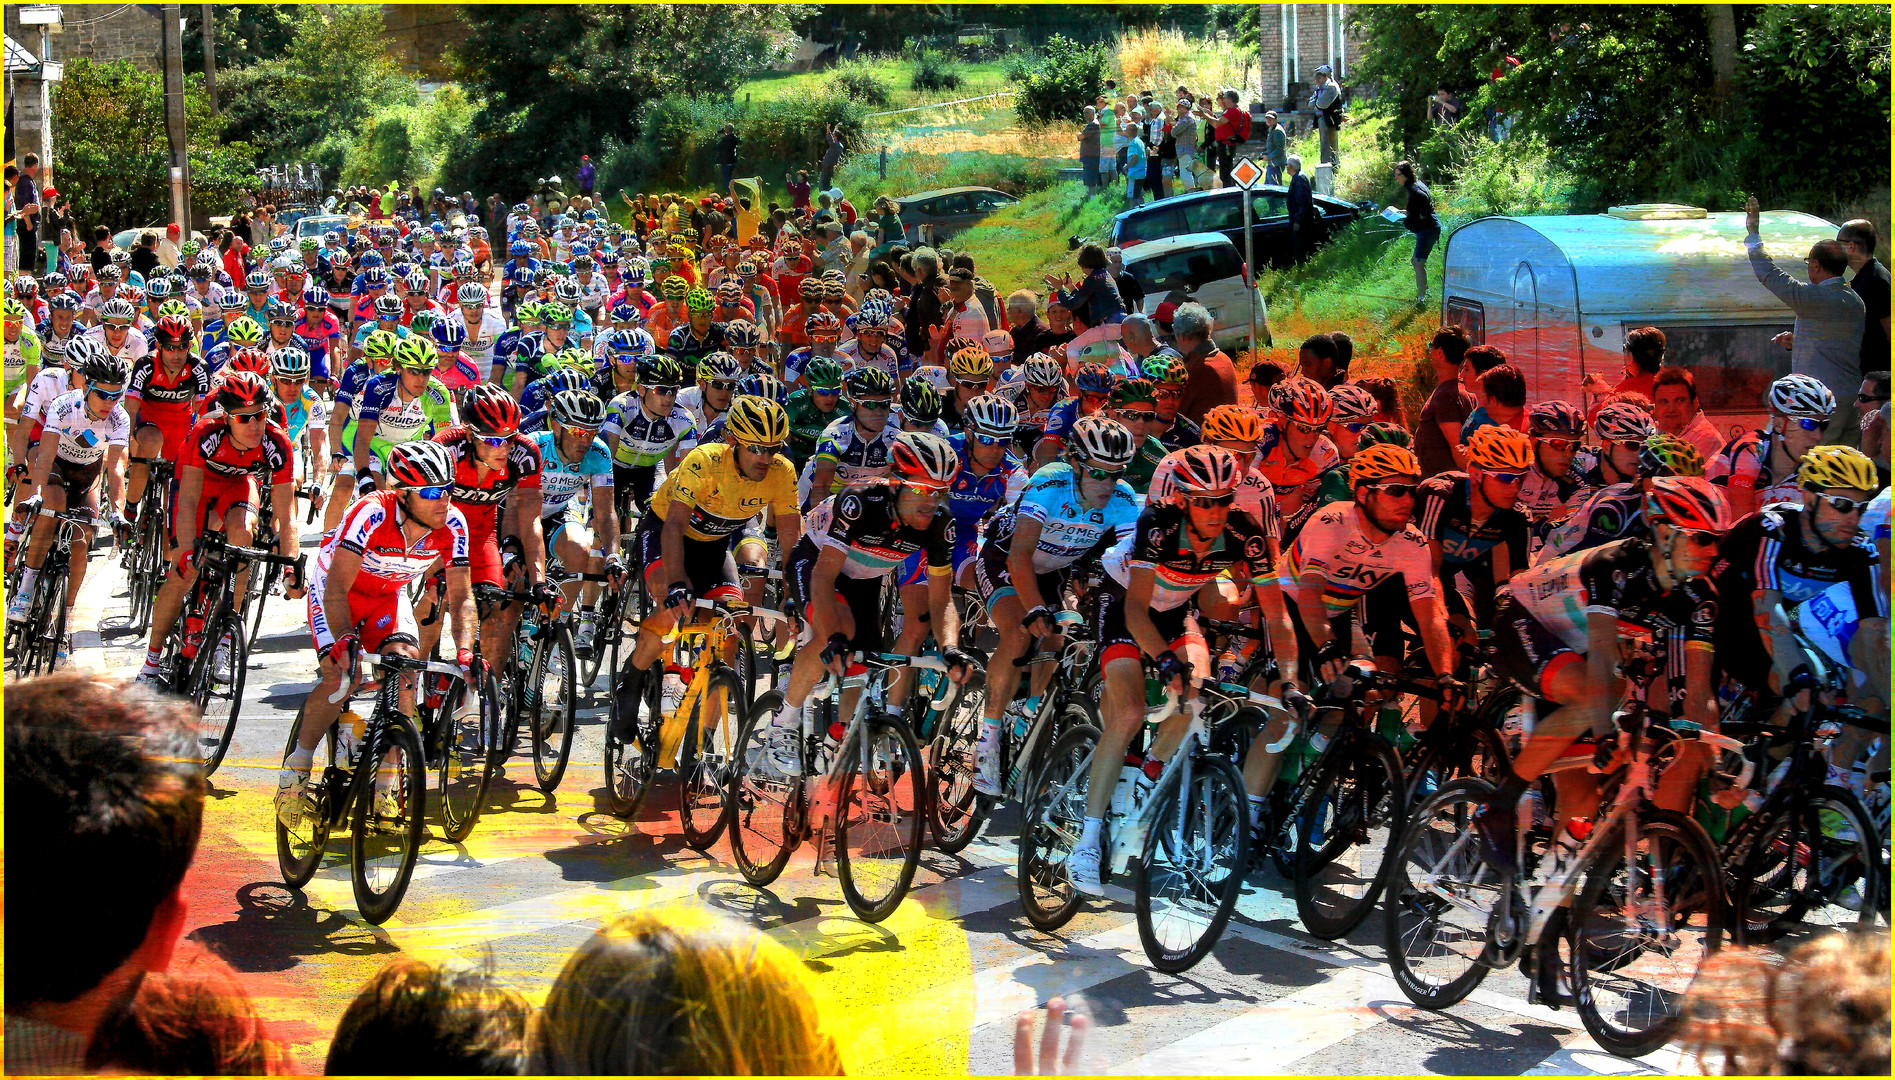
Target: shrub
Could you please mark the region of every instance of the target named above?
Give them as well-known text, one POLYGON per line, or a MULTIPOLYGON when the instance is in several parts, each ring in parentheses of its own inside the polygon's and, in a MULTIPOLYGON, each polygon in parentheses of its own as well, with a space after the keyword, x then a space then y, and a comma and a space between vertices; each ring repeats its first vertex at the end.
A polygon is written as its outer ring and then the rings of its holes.
POLYGON ((1021 83, 1037 69, 1042 59, 1034 49, 1022 47, 1005 53, 1000 59, 1003 75, 1009 83, 1021 83))
POLYGON ((868 65, 860 63, 851 63, 837 67, 828 82, 827 91, 831 94, 850 99, 872 108, 887 108, 891 102, 890 90, 882 80, 876 77, 868 65))
POLYGON ((936 49, 926 48, 916 51, 913 57, 914 67, 910 85, 913 91, 934 91, 957 90, 962 84, 962 76, 956 68, 954 58, 936 49))
POLYGON ((1043 47, 1041 61, 1035 70, 1022 80, 1015 102, 1016 113, 1024 124, 1037 125, 1075 121, 1103 86, 1108 69, 1107 49, 1104 44, 1081 45, 1061 35, 1053 35, 1043 47))
POLYGON ((614 142, 601 151, 598 189, 612 194, 620 185, 636 191, 659 183, 678 185, 716 183, 715 137, 726 122, 734 124, 740 140, 740 174, 764 176, 767 184, 779 178, 785 170, 812 168, 822 154, 824 125, 841 123, 845 145, 853 145, 859 137, 867 109, 863 103, 833 91, 810 99, 784 99, 761 102, 746 108, 729 101, 666 95, 647 106, 638 138, 628 145, 614 142))

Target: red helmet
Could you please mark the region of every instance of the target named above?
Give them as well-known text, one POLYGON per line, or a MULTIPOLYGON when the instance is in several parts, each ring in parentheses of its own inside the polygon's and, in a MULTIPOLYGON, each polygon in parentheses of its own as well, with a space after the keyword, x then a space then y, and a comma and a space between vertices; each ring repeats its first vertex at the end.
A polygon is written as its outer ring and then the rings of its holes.
POLYGON ((1200 444, 1171 453, 1166 460, 1172 463, 1174 490, 1180 495, 1189 497, 1220 496, 1233 492, 1239 481, 1239 463, 1236 454, 1223 447, 1210 444, 1200 444))
POLYGON ((517 401, 496 383, 482 383, 469 389, 463 398, 461 410, 462 416, 470 428, 480 434, 496 436, 512 434, 518 430, 520 415, 517 401))
POLYGON ((1653 478, 1645 502, 1645 513, 1648 521, 1654 523, 1663 522, 1679 529, 1720 534, 1728 532, 1732 524, 1732 515, 1724 490, 1703 477, 1670 476, 1653 478))
POLYGON ((155 328, 155 337, 160 348, 190 347, 194 333, 189 319, 174 315, 168 315, 159 319, 155 328))
POLYGON ((220 381, 216 397, 217 403, 226 413, 268 404, 271 397, 270 387, 264 376, 250 370, 229 370, 220 381))
POLYGON ((254 373, 267 378, 271 372, 270 361, 263 351, 253 348, 244 348, 238 350, 229 362, 226 369, 229 373, 244 372, 254 373))

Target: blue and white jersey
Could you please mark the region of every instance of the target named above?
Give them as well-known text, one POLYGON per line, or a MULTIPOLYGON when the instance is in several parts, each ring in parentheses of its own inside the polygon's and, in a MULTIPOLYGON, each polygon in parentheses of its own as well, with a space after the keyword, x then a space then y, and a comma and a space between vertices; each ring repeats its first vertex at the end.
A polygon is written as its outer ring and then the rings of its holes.
POLYGON ((1101 542, 1116 543, 1132 536, 1140 513, 1131 486, 1124 480, 1118 480, 1114 490, 1104 506, 1096 509, 1083 506, 1076 477, 1069 463, 1053 462, 1035 472, 1015 504, 995 517, 988 530, 987 540, 990 545, 1012 536, 1016 519, 1025 518, 1039 523, 1042 532, 1032 560, 1035 573, 1045 573, 1069 566, 1101 542))
POLYGON ((893 419, 879 432, 872 435, 859 431, 852 416, 844 416, 831 422, 818 439, 815 451, 807 461, 799 478, 799 497, 808 502, 815 464, 826 459, 834 464, 835 470, 829 491, 818 493, 821 498, 837 492, 850 483, 885 476, 891 468, 889 457, 899 426, 893 419))
POLYGON ((322 397, 304 386, 295 402, 285 406, 288 433, 292 443, 299 439, 312 422, 317 428, 326 432, 328 423, 328 406, 322 397))
POLYGON ((616 464, 627 467, 653 467, 661 464, 672 451, 688 441, 694 441, 695 422, 688 412, 674 404, 667 416, 655 418, 648 416, 642 408, 639 391, 623 392, 613 399, 607 410, 606 421, 601 435, 618 437, 616 464))
POLYGON ((859 366, 878 368, 884 371, 898 384, 904 373, 900 359, 895 350, 885 343, 877 354, 865 355, 857 341, 852 339, 839 345, 835 351, 835 357, 842 361, 846 371, 859 366))
POLYGON ((978 476, 973 473, 963 434, 949 438, 960 458, 961 466, 950 488, 947 505, 957 524, 957 535, 969 540, 978 535, 979 521, 999 506, 1016 500, 1028 484, 1029 477, 1022 460, 1009 449, 1000 464, 987 474, 978 476))
MULTIPOLYGON (((549 517, 564 513, 586 489, 611 489, 613 478, 609 450, 603 440, 595 436, 583 457, 577 461, 569 461, 559 452, 557 438, 551 430, 544 430, 529 434, 542 455, 541 483, 543 504, 542 517, 549 517)), ((610 495, 605 497, 609 506, 610 495)))
POLYGON ((1078 397, 1072 397, 1057 402, 1048 414, 1043 431, 1043 437, 1050 439, 1059 439, 1063 443, 1065 437, 1080 417, 1078 397))

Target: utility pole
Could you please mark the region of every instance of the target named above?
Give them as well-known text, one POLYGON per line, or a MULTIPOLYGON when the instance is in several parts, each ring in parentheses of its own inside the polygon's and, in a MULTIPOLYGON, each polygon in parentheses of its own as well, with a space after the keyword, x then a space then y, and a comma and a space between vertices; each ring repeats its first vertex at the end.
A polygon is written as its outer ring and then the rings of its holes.
POLYGON ((190 229, 189 179, 182 53, 182 27, 181 4, 168 4, 163 7, 162 31, 163 36, 165 116, 171 157, 169 176, 172 193, 173 220, 186 230, 190 229))
POLYGON ((203 62, 205 77, 205 88, 210 101, 211 111, 214 116, 219 114, 219 108, 216 87, 216 71, 214 33, 214 5, 206 3, 201 5, 201 23, 203 43, 203 62))

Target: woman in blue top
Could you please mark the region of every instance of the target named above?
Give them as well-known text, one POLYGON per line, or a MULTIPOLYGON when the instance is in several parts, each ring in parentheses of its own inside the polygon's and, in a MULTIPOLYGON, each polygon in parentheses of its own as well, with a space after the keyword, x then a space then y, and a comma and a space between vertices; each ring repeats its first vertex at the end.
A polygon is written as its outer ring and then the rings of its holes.
POLYGON ((1069 274, 1056 279, 1049 274, 1045 279, 1050 289, 1055 290, 1055 299, 1069 310, 1088 327, 1117 322, 1125 315, 1125 306, 1116 281, 1108 269, 1108 261, 1104 250, 1097 243, 1089 243, 1079 249, 1076 260, 1085 277, 1076 286, 1069 274))
MULTIPOLYGON (((1145 180, 1149 156, 1149 147, 1135 128, 1128 138, 1125 161, 1126 192, 1128 209, 1140 205, 1146 184, 1145 180)), ((1134 110, 1131 120, 1142 125, 1145 118, 1142 110, 1134 110)))

